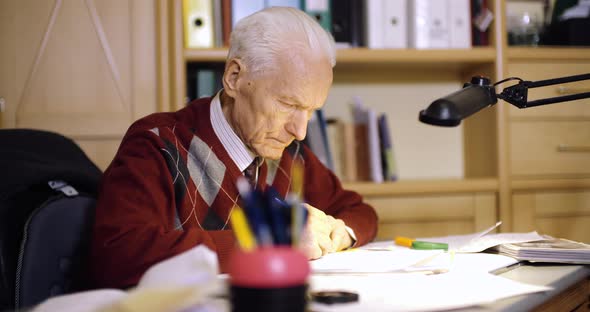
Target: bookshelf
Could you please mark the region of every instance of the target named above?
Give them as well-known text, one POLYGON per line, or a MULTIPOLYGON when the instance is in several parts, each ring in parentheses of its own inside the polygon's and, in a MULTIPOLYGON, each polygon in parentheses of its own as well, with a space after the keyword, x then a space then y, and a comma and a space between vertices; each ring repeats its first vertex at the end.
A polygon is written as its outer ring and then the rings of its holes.
MULTIPOLYGON (((499 102, 464 121, 458 134, 459 146, 454 146, 456 159, 460 159, 460 176, 406 179, 391 183, 376 184, 365 182, 345 182, 345 187, 358 191, 375 206, 383 220, 379 236, 386 239, 395 234, 414 235, 440 235, 472 232, 486 228, 498 220, 503 220, 500 231, 532 230, 514 223, 534 225, 536 219, 547 218, 547 214, 521 213, 515 210, 523 201, 518 195, 524 194, 527 203, 537 194, 548 190, 590 192, 590 175, 574 176, 563 175, 555 177, 530 176, 523 179, 514 175, 512 146, 514 131, 514 117, 507 103, 499 102)), ((506 0, 490 0, 489 7, 495 17, 489 36, 490 46, 448 50, 378 49, 354 48, 337 50, 337 66, 334 69, 334 92, 328 99, 327 107, 342 100, 351 86, 365 92, 373 92, 373 86, 380 86, 382 98, 389 99, 402 88, 410 86, 415 93, 426 93, 431 100, 458 89, 474 75, 485 75, 495 82, 511 74, 510 68, 516 64, 558 63, 565 60, 585 66, 590 63, 589 48, 537 47, 509 47, 507 43, 505 19, 506 0), (391 86, 393 91, 386 91, 391 86)), ((224 63, 227 52, 227 48, 199 49, 185 49, 182 44, 181 13, 181 0, 159 0, 158 9, 160 96, 163 110, 175 110, 181 107, 185 92, 185 69, 187 63, 224 63)), ((414 152, 406 158, 416 158, 416 162, 426 171, 434 171, 446 163, 420 161, 423 154, 434 155, 441 151, 436 146, 423 152, 414 152)), ((563 227, 590 226, 590 205, 581 204, 580 209, 567 217, 583 217, 585 224, 564 223, 563 227)), ((422 140, 420 135, 406 129, 403 134, 416 141, 422 140)), ((536 79, 523 71, 519 75, 526 79, 536 79)), ((430 101, 419 99, 423 109, 430 101)), ((584 193, 575 197, 587 200, 584 193)), ((571 239, 581 239, 574 234, 571 239)), ((439 134, 432 134, 435 140, 439 134)), ((418 109, 413 118, 417 119, 418 109)), ((587 234, 583 239, 590 240, 587 234)), ((385 103, 379 109, 390 104, 385 103)))

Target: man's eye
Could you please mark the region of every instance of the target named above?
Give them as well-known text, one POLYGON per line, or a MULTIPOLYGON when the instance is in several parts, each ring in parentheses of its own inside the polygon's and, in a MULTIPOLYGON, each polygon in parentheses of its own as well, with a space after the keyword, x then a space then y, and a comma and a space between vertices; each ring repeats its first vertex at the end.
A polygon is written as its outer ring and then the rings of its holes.
POLYGON ((284 102, 281 102, 281 107, 282 107, 287 110, 292 110, 297 108, 297 106, 295 105, 284 102))

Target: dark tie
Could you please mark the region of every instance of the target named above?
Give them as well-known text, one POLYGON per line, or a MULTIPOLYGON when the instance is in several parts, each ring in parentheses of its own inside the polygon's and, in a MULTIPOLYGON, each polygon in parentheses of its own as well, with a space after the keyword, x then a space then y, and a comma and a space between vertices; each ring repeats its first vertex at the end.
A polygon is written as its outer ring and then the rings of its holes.
POLYGON ((259 158, 255 156, 255 158, 251 164, 244 170, 244 175, 249 182, 252 188, 256 188, 257 179, 256 175, 258 167, 259 158))

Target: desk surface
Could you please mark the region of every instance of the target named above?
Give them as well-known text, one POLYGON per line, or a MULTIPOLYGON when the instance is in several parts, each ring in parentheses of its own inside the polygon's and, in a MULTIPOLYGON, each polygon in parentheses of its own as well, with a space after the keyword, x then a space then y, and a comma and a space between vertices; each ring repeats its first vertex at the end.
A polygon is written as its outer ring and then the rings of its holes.
MULTIPOLYGON (((541 285, 555 287, 551 291, 520 296, 504 299, 494 303, 475 308, 464 309, 467 311, 529 311, 542 307, 552 301, 559 302, 560 295, 570 296, 563 301, 576 306, 572 296, 576 294, 588 300, 589 292, 589 288, 590 266, 578 265, 538 264, 526 264, 499 275, 520 282, 537 285, 541 285), (580 284, 577 289, 572 292, 565 293, 571 287, 580 283, 585 283, 585 285, 580 284)), ((571 309, 562 306, 560 311, 568 311, 571 309)))

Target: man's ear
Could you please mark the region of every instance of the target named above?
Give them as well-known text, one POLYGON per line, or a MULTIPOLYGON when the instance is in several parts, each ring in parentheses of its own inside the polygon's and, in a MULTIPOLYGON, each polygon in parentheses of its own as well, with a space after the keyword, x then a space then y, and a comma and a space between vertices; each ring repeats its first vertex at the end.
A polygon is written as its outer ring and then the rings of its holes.
POLYGON ((240 79, 244 77, 245 68, 241 60, 235 58, 230 60, 225 69, 223 77, 223 81, 224 92, 231 97, 234 98, 236 97, 239 87, 239 83, 240 79))

